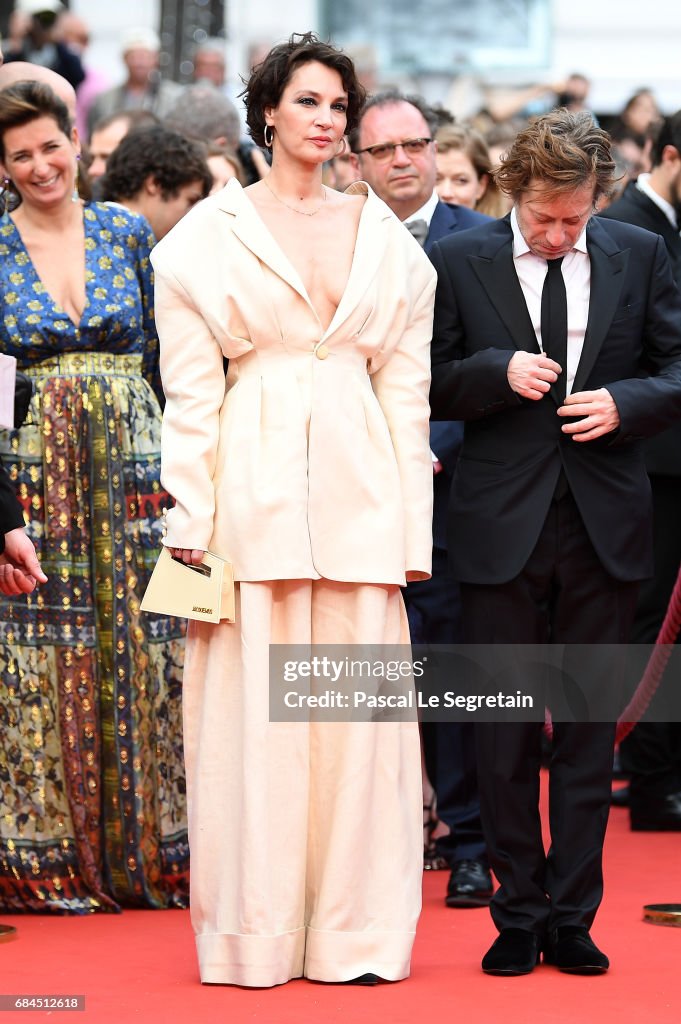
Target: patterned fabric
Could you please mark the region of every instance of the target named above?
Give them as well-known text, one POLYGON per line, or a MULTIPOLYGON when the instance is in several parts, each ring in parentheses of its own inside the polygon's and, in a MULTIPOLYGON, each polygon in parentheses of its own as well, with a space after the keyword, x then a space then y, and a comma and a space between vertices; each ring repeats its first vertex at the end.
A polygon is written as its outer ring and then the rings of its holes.
POLYGON ((184 644, 182 622, 139 612, 139 603, 159 550, 163 509, 170 501, 160 485, 160 427, 158 351, 153 319, 149 232, 145 220, 118 207, 95 204, 85 208, 86 304, 78 328, 46 292, 10 218, 0 220, 1 349, 15 357, 37 386, 26 426, 0 436, 0 445, 48 581, 31 596, 0 601, 0 909, 86 913, 126 905, 161 907, 187 904, 188 855, 181 729, 181 682, 184 644))

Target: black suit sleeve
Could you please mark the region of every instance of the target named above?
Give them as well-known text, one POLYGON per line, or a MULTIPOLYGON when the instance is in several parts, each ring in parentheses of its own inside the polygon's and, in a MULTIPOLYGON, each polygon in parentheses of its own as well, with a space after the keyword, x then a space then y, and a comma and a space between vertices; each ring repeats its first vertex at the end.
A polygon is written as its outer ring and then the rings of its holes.
POLYGON ((681 418, 681 293, 674 283, 669 259, 663 239, 658 236, 648 284, 648 293, 643 330, 642 369, 651 376, 618 381, 606 386, 616 403, 620 417, 620 428, 617 440, 626 441, 648 437, 662 430, 681 418))
POLYGON ((0 463, 0 554, 4 549, 4 534, 12 530, 24 526, 23 513, 8 475, 4 468, 0 463))
POLYGON ((474 420, 520 405, 520 399, 508 384, 507 369, 513 352, 506 349, 488 348, 472 353, 467 350, 465 330, 460 316, 451 275, 454 268, 452 261, 445 258, 440 244, 436 243, 429 255, 438 273, 435 307, 433 337, 431 350, 432 380, 430 396, 431 416, 433 420, 474 420))

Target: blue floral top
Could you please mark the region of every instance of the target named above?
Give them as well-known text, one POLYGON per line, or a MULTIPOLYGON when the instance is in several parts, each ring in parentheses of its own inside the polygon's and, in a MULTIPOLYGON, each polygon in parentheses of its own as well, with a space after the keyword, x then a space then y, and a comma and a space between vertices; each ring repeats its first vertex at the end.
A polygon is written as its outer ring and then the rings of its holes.
POLYGON ((117 205, 96 202, 84 207, 86 301, 78 327, 51 297, 38 276, 15 225, 7 213, 0 221, 0 350, 17 358, 19 368, 25 368, 60 353, 96 351, 117 354, 142 354, 143 373, 163 405, 163 398, 158 363, 158 343, 153 315, 153 271, 148 257, 155 240, 145 218, 117 205))

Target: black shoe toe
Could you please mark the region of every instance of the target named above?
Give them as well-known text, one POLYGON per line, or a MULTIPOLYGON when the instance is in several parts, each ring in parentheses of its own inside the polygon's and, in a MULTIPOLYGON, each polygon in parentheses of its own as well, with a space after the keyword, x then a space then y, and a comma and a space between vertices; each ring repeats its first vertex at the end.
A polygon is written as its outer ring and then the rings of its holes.
POLYGON ((517 928, 509 928, 502 930, 492 946, 485 955, 482 961, 482 969, 485 973, 497 975, 510 976, 529 974, 539 961, 541 943, 538 934, 517 928))
POLYGON ((462 860, 454 863, 448 884, 447 892, 445 900, 447 906, 452 908, 483 907, 488 905, 493 893, 492 879, 489 870, 482 862, 475 860, 462 860))
POLYGON ((553 929, 545 946, 543 958, 545 963, 555 965, 561 972, 587 975, 604 974, 609 968, 609 958, 600 951, 591 938, 587 929, 579 926, 565 926, 553 929))

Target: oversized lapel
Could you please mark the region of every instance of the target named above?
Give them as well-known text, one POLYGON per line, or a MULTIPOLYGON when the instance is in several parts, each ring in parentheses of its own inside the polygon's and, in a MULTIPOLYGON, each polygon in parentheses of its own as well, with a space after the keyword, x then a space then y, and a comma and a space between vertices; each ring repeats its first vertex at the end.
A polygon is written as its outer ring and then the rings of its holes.
POLYGON ((231 229, 233 233, 253 254, 293 288, 305 301, 308 305, 312 306, 308 295, 299 275, 271 234, 237 180, 232 178, 220 195, 219 208, 234 217, 231 229))
POLYGON ((489 299, 504 323, 518 349, 536 353, 540 352, 535 333, 522 290, 513 263, 513 237, 509 215, 492 223, 478 255, 467 256, 471 266, 487 294, 489 299))
MULTIPOLYGON (((350 194, 366 194, 367 198, 361 214, 350 274, 344 291, 332 320, 323 337, 328 338, 350 315, 376 273, 385 252, 386 232, 379 229, 379 223, 394 216, 389 209, 364 182, 356 182, 346 190, 350 194)), ((231 179, 221 194, 219 208, 233 216, 232 232, 253 254, 293 288, 304 300, 316 316, 311 300, 299 275, 271 234, 236 179, 231 179)))
POLYGON ((619 302, 629 258, 630 249, 620 249, 607 231, 602 221, 591 219, 587 227, 587 250, 589 255, 591 280, 590 287, 589 310, 583 347, 572 389, 573 393, 583 389, 601 349, 619 302))
POLYGON ((387 232, 381 228, 381 223, 395 216, 389 208, 376 196, 366 182, 360 181, 354 183, 346 190, 346 194, 365 194, 367 198, 361 214, 350 273, 346 286, 331 322, 323 337, 328 339, 348 318, 355 308, 376 274, 384 255, 387 241, 387 232))

